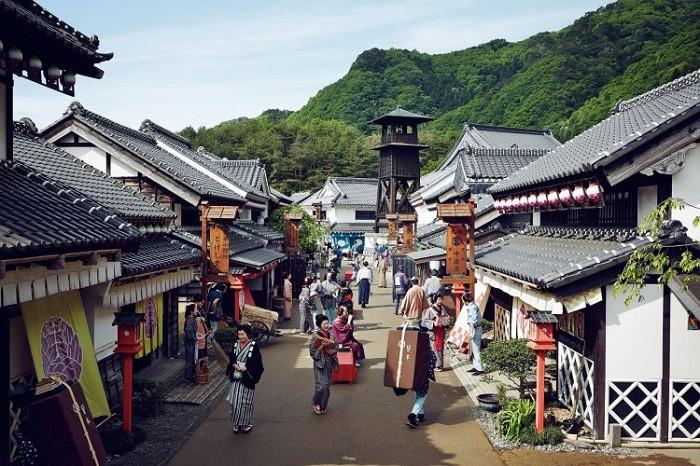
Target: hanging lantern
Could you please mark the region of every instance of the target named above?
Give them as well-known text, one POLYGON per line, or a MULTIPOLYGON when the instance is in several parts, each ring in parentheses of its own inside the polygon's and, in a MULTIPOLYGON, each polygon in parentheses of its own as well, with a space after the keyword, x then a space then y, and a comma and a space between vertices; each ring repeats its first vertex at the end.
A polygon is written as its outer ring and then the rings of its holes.
POLYGON ((519 201, 520 209, 523 210, 527 210, 528 208, 528 199, 527 195, 523 194, 520 198, 519 201))
POLYGON ((542 192, 538 194, 537 199, 538 207, 541 209, 546 209, 548 205, 547 194, 544 192, 542 192))
POLYGON ((589 200, 595 204, 598 204, 602 202, 602 190, 599 184, 594 180, 588 183, 589 184, 585 192, 589 200))
POLYGON ((574 201, 572 196, 571 191, 568 187, 565 187, 560 190, 559 195, 559 199, 563 207, 569 207, 573 205, 574 201))
POLYGON ((536 208, 537 206, 537 198, 536 194, 532 193, 528 196, 528 204, 530 208, 536 208))
POLYGON ((20 49, 16 47, 11 47, 8 52, 8 59, 11 67, 15 70, 19 70, 22 68, 23 58, 23 53, 20 49))
POLYGON ((513 200, 512 198, 508 198, 505 202, 505 211, 507 212, 511 212, 513 208, 513 200))
POLYGON ((51 65, 44 69, 44 75, 47 81, 47 82, 52 83, 58 83, 57 82, 61 75, 61 71, 58 67, 54 65, 51 65))
POLYGON ((549 205, 552 208, 558 208, 560 205, 560 201, 558 195, 558 193, 556 189, 552 189, 549 193, 547 197, 549 205))
POLYGON ((61 83, 63 87, 64 92, 67 91, 72 91, 74 85, 76 81, 76 77, 74 73, 70 72, 64 71, 62 75, 61 76, 61 83))
POLYGON ((495 209, 500 211, 500 201, 501 200, 497 199, 495 200, 493 205, 495 209))
POLYGON ((581 184, 577 184, 574 189, 572 193, 575 202, 580 206, 581 206, 585 205, 586 201, 586 195, 583 187, 581 184))

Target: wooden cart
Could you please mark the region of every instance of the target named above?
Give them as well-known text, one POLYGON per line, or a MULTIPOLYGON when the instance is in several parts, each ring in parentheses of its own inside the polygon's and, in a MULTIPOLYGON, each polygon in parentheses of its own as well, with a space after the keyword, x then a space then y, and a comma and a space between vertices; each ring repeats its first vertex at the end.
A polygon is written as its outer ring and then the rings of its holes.
POLYGON ((279 315, 277 312, 247 304, 243 306, 241 322, 251 325, 253 332, 252 339, 262 345, 266 344, 271 336, 276 333, 276 325, 279 315))

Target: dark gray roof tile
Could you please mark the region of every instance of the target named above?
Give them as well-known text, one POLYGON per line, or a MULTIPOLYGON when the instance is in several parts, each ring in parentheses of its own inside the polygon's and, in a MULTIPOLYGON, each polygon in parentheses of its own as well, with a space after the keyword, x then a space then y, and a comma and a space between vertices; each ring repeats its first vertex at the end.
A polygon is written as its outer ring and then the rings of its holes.
POLYGON ((198 265, 201 261, 201 249, 195 246, 164 235, 165 236, 152 237, 142 240, 137 251, 122 253, 122 267, 124 276, 137 275, 193 265, 198 265))

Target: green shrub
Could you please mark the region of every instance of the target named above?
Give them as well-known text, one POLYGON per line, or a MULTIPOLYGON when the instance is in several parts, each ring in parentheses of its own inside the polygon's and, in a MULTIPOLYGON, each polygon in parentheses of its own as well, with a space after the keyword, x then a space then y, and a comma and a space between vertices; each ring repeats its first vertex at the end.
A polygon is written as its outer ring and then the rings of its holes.
POLYGON ((522 399, 515 399, 506 404, 497 415, 496 422, 499 431, 507 440, 516 441, 520 439, 522 432, 533 424, 535 417, 535 404, 532 400, 522 399))
POLYGON ((237 334, 238 332, 237 327, 226 327, 219 330, 213 335, 215 340, 222 348, 227 354, 229 354, 238 338, 237 334))
POLYGON ((486 372, 500 371, 505 376, 513 383, 513 387, 517 389, 523 397, 525 390, 525 384, 529 376, 533 375, 536 362, 536 355, 527 345, 525 339, 513 339, 509 340, 496 340, 490 343, 482 352, 482 356, 486 372))
POLYGON ((485 333, 489 332, 493 327, 493 322, 486 319, 482 319, 481 321, 482 327, 482 332, 485 333))
POLYGON ((518 440, 519 442, 531 445, 556 445, 562 442, 564 438, 564 436, 559 427, 554 425, 546 426, 542 432, 537 432, 534 425, 530 425, 521 431, 518 440))

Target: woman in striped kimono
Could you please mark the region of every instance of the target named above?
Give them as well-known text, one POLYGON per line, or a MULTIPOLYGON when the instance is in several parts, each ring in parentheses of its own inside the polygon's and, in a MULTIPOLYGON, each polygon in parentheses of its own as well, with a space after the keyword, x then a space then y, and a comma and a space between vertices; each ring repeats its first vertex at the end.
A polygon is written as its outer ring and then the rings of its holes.
POLYGON ((327 316, 319 313, 316 317, 316 324, 319 329, 315 334, 309 346, 310 354, 314 362, 315 388, 313 400, 314 412, 318 415, 325 414, 327 410, 330 393, 330 387, 331 371, 339 368, 336 354, 338 346, 330 331, 330 324, 327 316))
POLYGON ((238 327, 238 339, 229 356, 229 364, 225 370, 231 381, 229 393, 226 399, 231 405, 230 410, 234 433, 242 432, 247 433, 253 430, 252 417, 255 387, 261 377, 264 370, 261 354, 254 341, 251 340, 252 332, 250 325, 244 324, 238 327))

